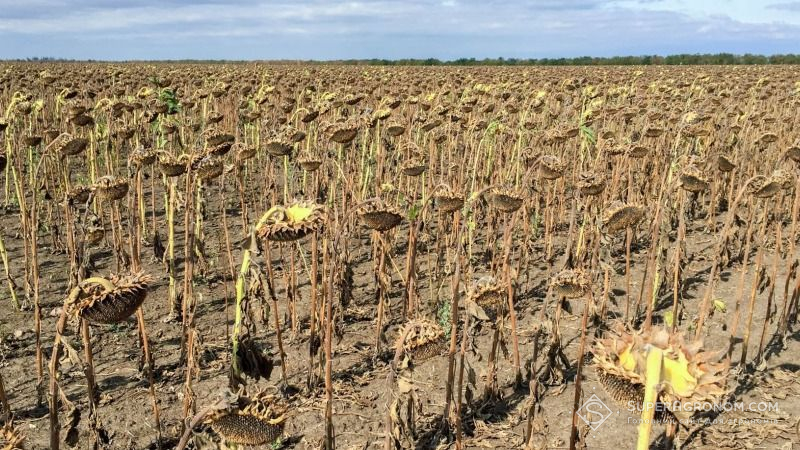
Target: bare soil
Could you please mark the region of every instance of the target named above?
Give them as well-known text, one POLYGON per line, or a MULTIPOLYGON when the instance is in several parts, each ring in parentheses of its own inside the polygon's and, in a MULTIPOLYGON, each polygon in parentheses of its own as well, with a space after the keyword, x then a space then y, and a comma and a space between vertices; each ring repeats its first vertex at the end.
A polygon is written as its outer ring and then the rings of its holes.
MULTIPOLYGON (((389 355, 374 355, 376 305, 373 263, 369 254, 369 231, 361 227, 349 243, 355 278, 354 303, 345 311, 343 339, 333 341, 334 417, 337 449, 381 449, 387 404, 391 400, 387 383, 389 355)), ((799 448, 800 382, 797 378, 800 334, 794 330, 784 344, 770 342, 776 326, 774 314, 766 334, 767 350, 764 363, 729 378, 737 399, 747 402, 776 401, 780 410, 767 412, 725 412, 718 417, 723 423, 690 425, 679 432, 678 444, 683 448, 747 448, 784 449, 799 448)), ((118 326, 92 326, 95 368, 101 396, 100 421, 111 437, 110 449, 154 449, 155 432, 146 378, 139 369, 140 349, 134 320, 118 326)), ((224 248, 217 195, 209 196, 206 249, 211 269, 194 284, 199 303, 195 322, 202 339, 198 350, 200 374, 193 387, 198 410, 211 403, 227 387, 230 361, 230 334, 234 291, 224 248)), ((515 389, 511 355, 499 357, 499 377, 503 398, 480 404, 492 331, 485 325, 471 337, 477 347, 466 356, 477 377, 473 403, 465 408, 466 448, 518 449, 522 447, 529 387, 515 389)), ((17 423, 27 436, 27 449, 48 448, 48 413, 46 403, 37 406, 34 333, 31 310, 15 311, 4 288, 0 315, 0 366, 17 423)), ((283 448, 318 449, 324 432, 324 390, 322 384, 310 392, 305 389, 308 354, 309 279, 301 265, 298 271, 300 295, 295 304, 299 330, 293 331, 283 276, 276 276, 289 384, 298 390, 289 397, 292 407, 283 448)), ((185 378, 184 366, 178 366, 181 341, 181 322, 164 322, 168 315, 167 276, 163 266, 145 246, 145 270, 157 278, 143 307, 156 366, 157 391, 165 438, 164 449, 173 447, 180 432, 185 378)), ((576 301, 562 317, 561 330, 565 350, 573 367, 564 374, 569 383, 547 385, 534 421, 535 442, 539 448, 567 448, 570 430, 574 369, 579 344, 582 301, 576 301)), ((418 365, 414 373, 414 386, 421 401, 416 448, 449 448, 437 435, 442 416, 447 369, 446 354, 418 365)), ((636 414, 617 404, 601 389, 587 353, 582 387, 584 400, 595 393, 613 412, 606 422, 592 432, 580 422, 582 443, 587 448, 633 448, 636 442, 636 414)), ((554 270, 543 258, 543 250, 533 252, 528 281, 516 287, 516 306, 520 350, 523 360, 531 359, 537 319, 547 294, 547 281, 554 270)), ((46 232, 40 237, 44 354, 47 361, 51 351, 58 309, 64 300, 68 274, 66 254, 52 254, 46 232)), ((709 269, 714 236, 703 230, 703 219, 688 224, 687 248, 694 257, 685 270, 685 321, 696 317, 709 269)), ((727 311, 716 311, 707 323, 706 348, 725 348, 728 338, 726 329, 737 297, 747 302, 754 274, 747 274, 743 291, 736 291, 741 269, 735 264, 724 272, 714 295, 726 303, 727 311)), ((450 277, 435 280, 431 277, 433 261, 424 250, 419 260, 419 294, 431 315, 450 297, 450 277)), ((614 241, 612 289, 609 306, 611 315, 622 316, 625 308, 624 252, 619 237, 614 241)), ((86 382, 80 367, 66 362, 61 369, 61 383, 70 400, 86 408, 86 382)), ((7 213, 1 220, 14 274, 23 274, 22 239, 15 235, 18 225, 16 213, 7 213)), ((766 314, 767 290, 757 293, 749 360, 755 356, 766 314)), ((386 333, 390 342, 401 322, 402 283, 393 269, 391 325, 386 333)), ((631 293, 634 300, 638 295, 648 246, 634 246, 631 293)), ((105 274, 116 270, 112 251, 106 242, 94 250, 96 273, 105 274)), ((273 326, 257 320, 256 340, 277 355, 276 336, 273 326)), ((405 267, 406 225, 396 233, 391 257, 402 271, 405 267)), ((244 239, 236 200, 230 199, 228 221, 233 242, 244 239)), ((783 305, 783 285, 789 265, 797 255, 779 261, 775 303, 783 305)), ((280 367, 275 368, 270 379, 252 384, 273 391, 280 381, 280 367)), ((200 429, 195 444, 211 449, 212 433, 200 429)), ((671 293, 658 303, 657 320, 671 307, 671 293)), ((75 329, 68 329, 66 339, 80 353, 80 339, 75 329)), ((273 263, 280 271, 289 269, 280 252, 273 249, 273 263)), ((84 423, 79 448, 88 448, 84 423)), ((506 321, 503 332, 510 350, 510 330, 506 321)), ((657 441, 663 439, 663 427, 655 426, 657 441)), ((773 250, 768 250, 764 261, 771 267, 773 250)), ((234 249, 234 264, 240 264, 241 251, 234 249)), ((431 223, 425 231, 433 236, 436 224, 431 223)), ((305 260, 311 258, 307 246, 303 245, 305 260)), ((734 360, 742 352, 739 343, 734 352, 734 360)), ((563 242, 557 239, 556 249, 563 252, 563 242)), ((159 208, 159 227, 165 220, 159 208)), ((182 226, 176 233, 182 243, 182 226)), ((475 266, 483 264, 476 255, 475 266)))

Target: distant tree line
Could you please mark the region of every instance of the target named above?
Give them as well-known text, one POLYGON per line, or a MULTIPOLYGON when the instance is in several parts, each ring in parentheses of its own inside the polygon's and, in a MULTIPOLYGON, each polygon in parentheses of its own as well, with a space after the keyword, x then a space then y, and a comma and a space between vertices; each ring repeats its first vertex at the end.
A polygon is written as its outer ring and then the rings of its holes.
MULTIPOLYGON (((433 58, 423 59, 357 59, 320 61, 316 60, 286 60, 250 61, 228 60, 162 60, 150 62, 177 63, 251 63, 258 62, 274 64, 334 64, 388 66, 597 66, 620 65, 767 65, 800 64, 800 54, 781 54, 771 55, 719 53, 715 54, 680 54, 664 56, 656 55, 597 57, 587 56, 568 58, 486 58, 482 59, 470 58, 461 58, 453 60, 441 60, 433 58)), ((33 57, 16 61, 39 62, 80 62, 77 60, 48 57, 33 57)), ((88 60, 85 62, 97 62, 97 60, 88 60)))
POLYGON ((462 58, 446 61, 431 58, 427 59, 401 59, 397 60, 377 59, 350 61, 339 61, 345 64, 389 65, 444 66, 594 66, 617 65, 754 65, 785 64, 800 64, 800 54, 785 54, 771 55, 718 53, 716 54, 680 54, 664 56, 656 55, 628 56, 598 57, 585 56, 570 58, 534 58, 530 59, 508 58, 488 58, 484 59, 462 58))

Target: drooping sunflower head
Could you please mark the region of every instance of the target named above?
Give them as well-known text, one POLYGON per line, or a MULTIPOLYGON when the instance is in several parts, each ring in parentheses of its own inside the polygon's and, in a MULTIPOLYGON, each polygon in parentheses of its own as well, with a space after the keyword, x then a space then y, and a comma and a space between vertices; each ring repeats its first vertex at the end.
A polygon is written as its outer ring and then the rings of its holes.
POLYGON ((376 201, 363 204, 358 208, 357 213, 362 222, 369 228, 380 232, 384 232, 390 230, 400 224, 403 219, 403 216, 398 209, 381 201, 376 201))
POLYGON ((681 187, 685 190, 694 193, 699 193, 708 189, 709 185, 709 181, 697 165, 692 164, 686 166, 680 174, 680 179, 681 187))
POLYGON ((540 162, 541 166, 540 167, 542 179, 554 180, 559 178, 564 175, 565 165, 560 158, 554 155, 546 155, 541 157, 540 162))
POLYGON ((457 191, 448 186, 444 185, 441 189, 439 189, 435 197, 436 205, 440 212, 444 214, 449 214, 459 210, 463 207, 465 200, 463 193, 457 191))
POLYGON ((298 158, 298 163, 302 169, 308 172, 314 172, 319 169, 323 162, 321 158, 308 152, 306 152, 298 158))
POLYGON ((73 205, 81 205, 86 203, 89 199, 92 192, 92 187, 83 185, 75 185, 67 194, 67 200, 68 204, 73 205))
POLYGON ((763 134, 756 140, 757 144, 761 145, 765 145, 770 144, 776 142, 779 138, 777 134, 771 132, 767 132, 763 134))
POLYGON ((402 163, 401 168, 402 173, 406 176, 412 177, 416 177, 420 175, 426 171, 428 167, 424 156, 418 154, 412 156, 407 159, 402 163))
POLYGON ((266 151, 271 155, 277 157, 290 155, 294 148, 294 144, 305 139, 306 135, 303 131, 298 130, 291 126, 287 126, 282 129, 277 129, 272 132, 267 140, 266 151))
POLYGON ((166 152, 160 152, 158 156, 158 162, 161 172, 168 177, 175 177, 184 174, 187 170, 190 158, 190 155, 182 155, 177 158, 166 152))
POLYGON ((645 208, 637 205, 627 204, 618 201, 614 201, 604 212, 602 218, 607 233, 612 234, 624 230, 629 227, 633 227, 641 221, 645 214, 645 208))
POLYGON ((586 294, 591 287, 591 281, 588 275, 582 269, 568 269, 560 272, 554 276, 551 282, 551 286, 558 295, 568 298, 577 298, 586 294))
POLYGON ((774 170, 770 178, 775 182, 776 182, 780 185, 782 189, 790 189, 795 183, 796 179, 796 175, 792 173, 792 171, 782 168, 774 170))
POLYGON ((133 164, 137 166, 148 166, 154 163, 156 160, 157 155, 156 150, 151 147, 147 147, 139 146, 130 153, 129 157, 129 161, 133 164))
POLYGON ((602 193, 606 186, 606 181, 605 176, 601 173, 593 171, 586 171, 579 175, 576 185, 582 194, 588 196, 596 196, 602 193))
POLYGON ((396 137, 402 135, 406 131, 406 127, 399 123, 395 122, 391 122, 387 125, 386 130, 387 134, 392 137, 396 137))
POLYGON ((349 143, 355 139, 358 133, 359 125, 358 121, 354 119, 349 119, 344 121, 330 124, 325 128, 325 130, 330 140, 339 144, 345 144, 349 143))
POLYGON ((775 180, 772 176, 766 177, 768 176, 759 175, 754 178, 747 187, 748 192, 756 198, 770 198, 776 195, 782 188, 783 184, 783 180, 775 180))
POLYGON ((702 351, 702 341, 686 342, 682 333, 671 333, 663 328, 655 328, 646 333, 641 331, 629 332, 620 324, 615 324, 604 339, 599 339, 594 343, 593 350, 597 371, 601 382, 608 393, 618 401, 637 401, 640 405, 643 400, 648 349, 655 347, 662 350, 664 356, 660 378, 661 390, 658 397, 674 415, 680 418, 687 418, 692 415, 693 408, 688 405, 705 404, 711 406, 717 404, 725 394, 724 382, 728 372, 728 365, 719 361, 722 355, 718 352, 702 351))
POLYGON ((492 193, 490 199, 492 206, 504 213, 511 213, 516 211, 523 205, 524 199, 523 194, 516 190, 509 188, 496 188, 492 193))
POLYGON ((327 218, 325 206, 314 203, 303 201, 296 201, 287 206, 276 206, 272 208, 263 215, 257 227, 256 232, 259 237, 265 240, 286 242, 300 239, 311 233, 322 230, 327 218))
POLYGON ((203 137, 205 138, 207 149, 216 148, 225 143, 228 147, 223 151, 227 152, 235 141, 235 136, 229 133, 221 131, 217 129, 213 128, 209 128, 203 132, 203 137))
POLYGON ((800 162, 800 141, 799 141, 795 143, 795 144, 788 148, 785 154, 786 158, 788 158, 796 162, 800 162))
POLYGON ((506 315, 508 311, 508 290, 506 286, 498 282, 493 277, 487 277, 479 279, 470 290, 467 298, 468 302, 473 302, 479 306, 486 314, 491 321, 506 315))
POLYGON ((259 445, 272 444, 282 435, 289 407, 278 397, 264 392, 260 392, 250 398, 245 394, 239 395, 236 401, 211 413, 206 420, 214 432, 224 438, 226 442, 242 445, 259 445))
POLYGON ((445 334, 441 327, 436 323, 430 320, 424 319, 416 319, 408 322, 402 327, 395 343, 395 349, 399 349, 413 361, 419 363, 443 352, 446 346, 445 338, 445 334))
POLYGON ((47 146, 45 150, 48 153, 57 153, 63 156, 68 156, 80 154, 82 152, 86 149, 89 143, 88 139, 78 137, 74 137, 69 133, 63 133, 58 136, 49 144, 47 146))
POLYGON ((96 196, 101 199, 113 201, 122 199, 128 193, 129 183, 127 179, 119 177, 107 176, 99 178, 93 186, 96 196))
POLYGON ((208 182, 222 175, 224 168, 224 159, 216 153, 208 153, 206 154, 201 154, 194 158, 191 164, 192 169, 201 181, 208 182))
POLYGON ((143 272, 129 275, 112 275, 107 278, 97 277, 87 278, 71 291, 64 304, 66 311, 95 323, 108 324, 122 322, 132 315, 142 304, 146 298, 148 285, 152 282, 153 278, 143 272))
POLYGON ((649 148, 645 146, 641 145, 635 145, 635 144, 628 147, 626 151, 626 155, 632 158, 637 159, 645 157, 649 152, 649 148))
POLYGON ((723 172, 729 172, 736 168, 736 166, 731 156, 720 154, 717 159, 717 165, 719 170, 723 172))
POLYGON ((231 149, 234 155, 235 161, 240 164, 256 156, 257 152, 256 147, 246 145, 240 142, 240 143, 234 143, 231 149))

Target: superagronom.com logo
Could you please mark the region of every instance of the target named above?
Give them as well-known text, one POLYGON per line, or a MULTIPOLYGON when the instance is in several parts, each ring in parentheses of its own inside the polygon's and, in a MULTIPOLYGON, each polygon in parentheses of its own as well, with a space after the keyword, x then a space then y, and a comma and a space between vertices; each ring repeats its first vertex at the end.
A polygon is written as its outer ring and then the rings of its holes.
POLYGON ((603 402, 600 399, 595 393, 588 400, 581 405, 576 414, 595 432, 614 412, 603 402))

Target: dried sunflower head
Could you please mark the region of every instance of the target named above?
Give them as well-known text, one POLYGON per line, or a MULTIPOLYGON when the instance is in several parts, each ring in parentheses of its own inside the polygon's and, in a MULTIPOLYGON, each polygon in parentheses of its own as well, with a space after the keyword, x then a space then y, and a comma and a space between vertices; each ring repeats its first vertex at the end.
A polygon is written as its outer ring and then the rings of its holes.
POLYGON ((23 138, 23 142, 24 146, 29 147, 35 147, 39 145, 42 141, 43 140, 42 136, 34 135, 30 135, 23 138))
MULTIPOLYGON (((234 356, 242 373, 256 380, 261 378, 268 380, 271 376, 274 364, 269 354, 263 350, 259 344, 253 340, 247 335, 240 338, 236 354, 234 356)), ((245 380, 240 380, 243 385, 245 380)))
POLYGON ((492 278, 488 277, 480 280, 471 288, 467 298, 467 302, 473 302, 483 310, 491 321, 506 315, 508 311, 508 294, 506 286, 502 285, 492 278))
POLYGON ((92 191, 92 188, 88 186, 76 185, 67 193, 67 200, 69 204, 73 205, 80 204, 84 204, 88 201, 92 191))
POLYGON ((362 222, 369 228, 380 232, 384 232, 390 230, 400 224, 403 218, 398 209, 392 206, 385 204, 381 201, 364 203, 358 208, 357 213, 362 222))
POLYGON ((731 157, 724 155, 719 155, 717 159, 717 165, 720 171, 725 172, 729 172, 736 168, 736 166, 731 157))
POLYGON ((276 206, 267 211, 259 222, 256 233, 261 239, 284 242, 298 240, 311 233, 322 230, 327 219, 325 207, 314 203, 302 201, 296 201, 287 206, 276 206))
POLYGON ((428 132, 439 126, 443 123, 442 120, 438 119, 432 119, 425 122, 422 127, 421 127, 423 131, 428 132))
POLYGON ((281 130, 275 130, 272 132, 267 140, 266 151, 272 156, 278 157, 291 155, 295 143, 302 141, 307 135, 302 131, 290 126, 286 126, 281 130))
POLYGON ((626 204, 615 200, 603 213, 602 220, 608 234, 613 234, 634 226, 642 220, 645 214, 645 208, 637 205, 626 204))
POLYGON ((33 105, 30 101, 24 100, 19 102, 14 105, 14 108, 16 112, 22 115, 27 115, 31 113, 33 109, 33 105))
POLYGON ((541 158, 540 150, 534 146, 529 146, 522 149, 520 153, 520 158, 525 162, 526 166, 530 167, 532 165, 541 158))
POLYGON ((338 122, 328 126, 325 131, 326 131, 329 137, 333 142, 341 144, 346 144, 354 140, 358 133, 359 124, 355 119, 350 119, 343 122, 338 122))
POLYGON ((402 162, 401 169, 402 173, 407 176, 412 177, 416 177, 420 175, 425 172, 428 167, 424 157, 420 156, 413 156, 402 162))
POLYGON ((116 130, 112 133, 112 137, 123 141, 131 139, 136 134, 137 130, 136 125, 132 125, 120 128, 116 130))
POLYGON ((289 407, 279 397, 262 392, 253 396, 239 395, 236 401, 212 412, 207 418, 205 422, 211 425, 212 430, 223 438, 227 442, 242 445, 261 445, 272 444, 282 435, 289 407))
POLYGON ((309 153, 305 153, 300 157, 298 159, 298 163, 302 169, 308 172, 312 172, 316 171, 320 167, 322 163, 322 159, 309 153))
POLYGON ((443 188, 438 190, 436 196, 434 197, 439 211, 445 214, 449 214, 459 210, 463 207, 465 199, 463 194, 455 191, 448 186, 443 186, 443 188))
POLYGON ((80 114, 80 115, 70 118, 69 121, 74 124, 81 127, 90 127, 94 126, 95 122, 94 118, 87 114, 80 114))
POLYGON ((596 196, 602 193, 606 186, 606 181, 605 176, 597 172, 591 171, 585 171, 579 175, 576 185, 583 195, 592 196, 596 196))
POLYGON ((92 188, 99 199, 114 201, 122 199, 128 192, 129 184, 127 179, 119 177, 116 178, 110 175, 99 178, 93 186, 92 188))
POLYGON ((141 273, 121 276, 112 274, 109 278, 94 277, 83 280, 69 295, 64 304, 66 311, 95 323, 108 324, 117 323, 125 320, 133 314, 145 300, 148 286, 153 280, 149 275, 141 273))
POLYGON ((523 205, 523 196, 517 191, 510 188, 496 188, 490 197, 491 203, 498 210, 505 213, 512 213, 518 210, 523 205))
POLYGON ((432 357, 442 354, 446 347, 445 334, 441 327, 435 322, 425 319, 416 319, 408 322, 401 328, 399 335, 395 343, 395 349, 399 349, 413 361, 419 363, 432 357))
POLYGON ((99 217, 93 213, 89 212, 86 222, 85 227, 85 237, 87 245, 94 245, 100 242, 105 235, 105 231, 102 225, 102 223, 99 217))
POLYGON ((565 168, 565 165, 560 158, 554 155, 546 155, 541 157, 540 162, 540 172, 543 179, 554 180, 563 176, 565 168))
POLYGON ((694 193, 699 193, 708 189, 709 185, 709 180, 697 166, 691 163, 684 168, 680 175, 680 179, 681 187, 687 191, 694 193))
POLYGON ((70 156, 79 154, 85 150, 89 143, 88 139, 82 138, 75 138, 69 133, 62 133, 46 146, 45 151, 48 153, 57 153, 62 156, 70 156))
POLYGON ((223 173, 224 167, 224 159, 221 157, 213 153, 208 153, 208 154, 200 156, 192 162, 192 169, 197 175, 200 180, 207 182, 219 177, 223 173))
POLYGON ((777 134, 769 132, 766 133, 762 134, 757 140, 758 145, 759 144, 764 145, 776 142, 779 138, 777 134))
POLYGON ((235 140, 235 136, 229 133, 222 132, 213 128, 211 128, 206 130, 203 134, 205 139, 207 148, 215 148, 221 145, 227 145, 226 151, 230 149, 233 144, 235 140))
POLYGON ((138 166, 148 166, 152 164, 156 161, 157 153, 154 148, 148 148, 140 146, 135 149, 131 152, 129 156, 129 160, 133 165, 138 166))
POLYGON ((254 157, 257 153, 256 148, 252 146, 248 146, 242 143, 235 143, 231 149, 234 153, 236 161, 241 162, 248 160, 254 157))
POLYGON ((383 109, 378 109, 373 112, 370 117, 370 123, 373 124, 383 121, 387 119, 391 116, 392 110, 388 108, 381 108, 383 109))
POLYGON ((796 180, 796 176, 789 170, 785 169, 776 169, 772 174, 770 178, 775 182, 776 182, 780 185, 782 189, 789 189, 794 185, 796 180))
POLYGON ((588 275, 582 269, 568 269, 560 272, 554 276, 551 282, 551 286, 558 295, 568 298, 576 298, 581 297, 587 293, 591 287, 591 281, 588 275))
POLYGON ((272 156, 286 156, 291 154, 293 148, 291 142, 284 140, 281 136, 274 135, 268 139, 265 149, 272 156))
POLYGON ((754 178, 747 187, 748 192, 755 197, 760 198, 771 198, 783 189, 783 180, 775 180, 772 176, 768 177, 761 175, 754 177, 754 178))
POLYGON ((163 174, 169 177, 174 177, 182 175, 187 171, 190 158, 189 154, 184 154, 178 157, 177 158, 170 154, 162 151, 158 156, 159 167, 163 174))
MULTIPOLYGON (((665 131, 664 127, 659 127, 654 125, 650 125, 645 128, 644 135, 647 137, 658 137, 662 135, 665 131)), ((655 117, 651 118, 654 120, 659 120, 655 117)))
POLYGON ((345 96, 343 100, 345 104, 352 106, 357 104, 362 100, 365 98, 365 94, 361 93, 350 93, 345 96))
POLYGON ((699 404, 716 405, 726 393, 724 383, 729 367, 723 362, 718 362, 723 355, 719 352, 702 351, 702 341, 685 342, 683 334, 679 333, 672 334, 663 328, 654 328, 646 333, 641 331, 631 332, 626 331, 623 325, 617 323, 603 339, 599 339, 594 343, 593 352, 600 380, 607 392, 619 401, 634 401, 641 405, 644 391, 646 368, 646 357, 649 348, 654 347, 662 349, 664 356, 660 378, 661 391, 658 398, 672 414, 682 419, 689 418, 693 412, 692 406, 699 404))
POLYGON ((310 123, 314 121, 320 114, 319 110, 309 110, 303 107, 302 112, 301 121, 304 123, 310 123))
POLYGON ((645 157, 649 151, 648 147, 641 145, 631 145, 626 151, 627 155, 632 158, 637 159, 645 157))
POLYGON ((396 137, 401 135, 406 131, 406 127, 400 124, 395 122, 396 123, 391 123, 386 127, 386 131, 389 136, 396 137))

